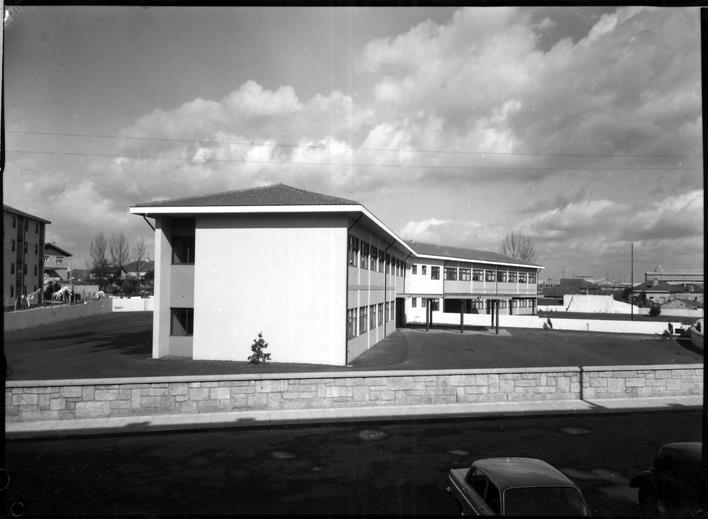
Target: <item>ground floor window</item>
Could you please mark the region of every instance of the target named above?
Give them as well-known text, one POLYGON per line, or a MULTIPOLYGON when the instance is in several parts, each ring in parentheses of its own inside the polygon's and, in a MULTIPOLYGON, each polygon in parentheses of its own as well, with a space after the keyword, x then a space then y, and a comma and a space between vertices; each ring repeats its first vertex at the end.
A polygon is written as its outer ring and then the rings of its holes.
POLYGON ((10 287, 10 297, 14 297, 14 290, 15 288, 12 284, 10 287))
POLYGON ((360 307, 359 310, 359 334, 364 334, 367 330, 367 307, 360 307))
POLYGON ((391 303, 390 301, 389 310, 390 310, 389 315, 389 321, 392 321, 394 318, 394 313, 395 305, 393 301, 391 303))
POLYGON ((193 336, 193 308, 171 308, 171 323, 170 336, 193 336))
POLYGON ((357 328, 356 309, 347 309, 347 338, 350 339, 357 336, 357 328))
POLYGON ((503 300, 501 301, 500 302, 499 307, 504 309, 507 308, 507 301, 503 300))
POLYGON ((369 329, 373 331, 376 327, 376 305, 370 305, 369 308, 369 329))
POLYGON ((417 298, 413 297, 411 300, 411 304, 412 308, 416 308, 417 306, 417 298))
POLYGON ((377 311, 378 317, 378 325, 380 326, 384 324, 384 317, 383 310, 384 308, 383 303, 379 303, 378 306, 378 313, 377 311))

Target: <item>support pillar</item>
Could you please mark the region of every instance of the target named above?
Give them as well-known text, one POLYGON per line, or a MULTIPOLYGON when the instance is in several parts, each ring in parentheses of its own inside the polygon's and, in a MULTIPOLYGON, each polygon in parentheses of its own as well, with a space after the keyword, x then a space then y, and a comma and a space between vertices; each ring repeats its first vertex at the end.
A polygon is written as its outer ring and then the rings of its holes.
POLYGON ((495 334, 498 335, 499 327, 499 316, 500 304, 499 300, 497 300, 495 301, 496 309, 496 321, 495 334))
POLYGON ((430 306, 430 302, 429 298, 426 298, 426 332, 429 331, 430 306))
POLYGON ((464 320, 465 300, 460 300, 460 333, 463 333, 464 327, 464 320))

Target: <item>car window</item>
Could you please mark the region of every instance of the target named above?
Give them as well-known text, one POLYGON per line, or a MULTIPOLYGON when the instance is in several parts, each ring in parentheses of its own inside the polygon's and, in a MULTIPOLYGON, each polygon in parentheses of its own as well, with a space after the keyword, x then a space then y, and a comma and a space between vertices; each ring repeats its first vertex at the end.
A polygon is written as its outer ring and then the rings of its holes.
POLYGON ((487 483, 488 479, 486 475, 476 470, 473 470, 468 477, 468 482, 473 489, 478 493, 481 498, 484 498, 487 483))
POLYGON ((531 516, 584 516, 589 514, 577 489, 570 487, 528 487, 526 488, 513 488, 505 490, 504 494, 505 508, 505 515, 512 516, 516 515, 531 516))
POLYGON ((500 493, 497 487, 490 481, 489 481, 484 499, 487 505, 493 510, 496 515, 500 514, 500 493))

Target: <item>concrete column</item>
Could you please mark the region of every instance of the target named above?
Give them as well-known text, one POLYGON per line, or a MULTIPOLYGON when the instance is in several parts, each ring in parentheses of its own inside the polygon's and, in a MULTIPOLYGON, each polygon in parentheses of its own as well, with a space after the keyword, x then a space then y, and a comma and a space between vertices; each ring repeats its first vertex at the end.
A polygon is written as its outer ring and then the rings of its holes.
POLYGON ((168 238, 171 232, 169 218, 161 217, 156 219, 155 228, 154 273, 154 300, 152 358, 160 358, 169 354, 170 329, 170 288, 170 276, 172 249, 168 238))
POLYGON ((466 300, 462 299, 460 301, 460 333, 463 333, 464 327, 464 313, 466 300))

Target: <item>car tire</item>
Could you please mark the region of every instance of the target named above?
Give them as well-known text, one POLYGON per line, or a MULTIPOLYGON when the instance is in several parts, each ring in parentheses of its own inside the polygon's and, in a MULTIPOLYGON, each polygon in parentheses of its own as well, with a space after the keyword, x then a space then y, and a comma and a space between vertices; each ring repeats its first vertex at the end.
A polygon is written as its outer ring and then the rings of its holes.
POLYGON ((638 498, 640 510, 640 517, 643 519, 656 519, 660 517, 658 506, 657 498, 653 491, 646 487, 641 487, 638 494, 638 498))

